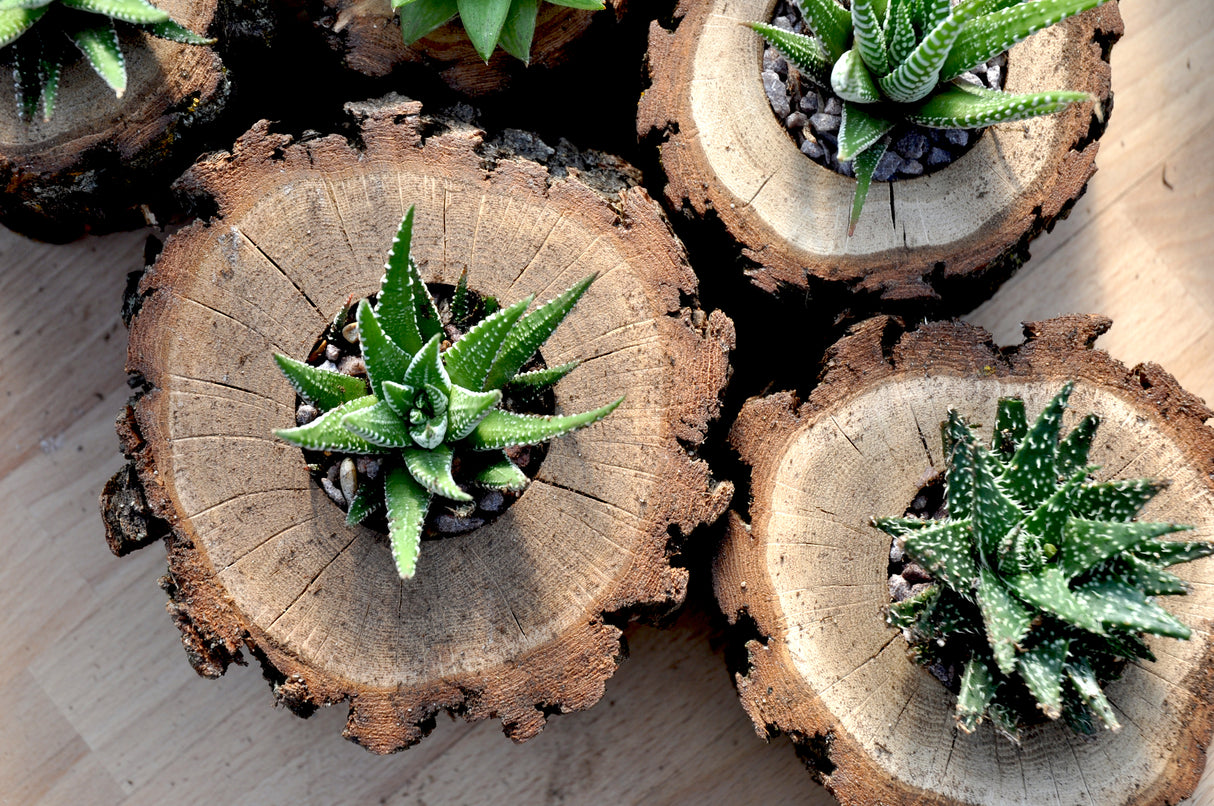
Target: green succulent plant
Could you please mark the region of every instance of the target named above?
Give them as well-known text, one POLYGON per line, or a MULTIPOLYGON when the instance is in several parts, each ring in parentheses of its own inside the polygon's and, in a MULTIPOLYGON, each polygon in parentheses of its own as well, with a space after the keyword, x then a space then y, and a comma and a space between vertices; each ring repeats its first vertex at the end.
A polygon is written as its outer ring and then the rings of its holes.
MULTIPOLYGON (((426 515, 433 495, 463 503, 474 500, 452 476, 456 461, 468 451, 482 454, 469 483, 482 487, 520 492, 529 481, 502 449, 537 444, 602 420, 622 402, 622 397, 600 408, 574 415, 542 416, 515 413, 500 408, 504 389, 539 391, 549 388, 575 368, 577 362, 523 372, 524 366, 561 323, 593 281, 594 274, 527 314, 534 295, 488 314, 444 350, 445 335, 439 312, 410 255, 414 211, 411 207, 403 220, 389 256, 376 304, 364 299, 357 306, 356 325, 368 381, 275 354, 275 360, 299 395, 324 413, 306 425, 274 431, 279 438, 307 450, 383 457, 382 490, 361 483, 349 503, 347 522, 356 525, 385 505, 392 553, 401 578, 414 575, 426 515)), ((470 308, 465 282, 461 281, 452 306, 457 319, 470 308)))
MULTIPOLYGON (((478 54, 487 62, 498 44, 510 55, 528 64, 540 0, 392 0, 392 7, 398 10, 403 38, 406 45, 412 44, 458 15, 469 38, 478 54)), ((587 10, 603 10, 603 0, 546 0, 555 5, 587 10)))
POLYGON ((137 28, 157 37, 194 45, 213 44, 215 40, 197 35, 145 0, 0 0, 0 46, 11 54, 19 113, 26 119, 34 118, 40 106, 43 119, 49 121, 53 116, 63 67, 80 54, 84 55, 95 72, 121 98, 128 82, 125 61, 119 38, 119 28, 124 25, 137 28))
POLYGON ((955 410, 941 429, 948 463, 945 475, 946 519, 881 518, 874 525, 904 542, 906 554, 935 577, 931 585, 890 608, 889 622, 905 631, 917 660, 927 666, 964 662, 956 708, 958 724, 969 733, 986 717, 1011 738, 1035 705, 1048 719, 1062 718, 1080 733, 1094 733, 1097 722, 1116 731, 1120 723, 1100 685, 1117 677, 1127 660, 1155 660, 1143 633, 1187 640, 1191 630, 1151 598, 1186 593, 1186 584, 1163 568, 1214 553, 1214 543, 1164 540, 1162 536, 1192 527, 1133 520, 1139 511, 1166 484, 1140 479, 1093 483, 1087 457, 1100 419, 1090 413, 1060 440, 1060 424, 1073 384, 1068 383, 1029 427, 1022 399, 999 400, 993 442, 989 451, 955 410))
POLYGON ((958 78, 1039 30, 1099 5, 1108 0, 961 0, 954 4, 948 0, 851 0, 850 10, 835 0, 797 0, 813 38, 761 23, 749 24, 813 82, 839 96, 844 102, 838 141, 838 160, 853 162, 857 182, 848 234, 853 234, 876 169, 889 144, 888 133, 902 120, 928 128, 971 129, 1055 113, 1074 103, 1094 100, 1089 93, 1066 91, 1015 94, 989 89, 958 78))

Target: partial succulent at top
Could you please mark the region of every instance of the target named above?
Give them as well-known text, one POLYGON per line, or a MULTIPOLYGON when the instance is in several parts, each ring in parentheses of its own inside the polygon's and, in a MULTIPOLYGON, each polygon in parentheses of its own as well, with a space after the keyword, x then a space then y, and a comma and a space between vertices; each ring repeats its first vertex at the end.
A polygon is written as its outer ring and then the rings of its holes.
POLYGON ((120 44, 119 31, 122 26, 132 26, 158 37, 188 44, 213 44, 215 40, 200 36, 174 21, 168 13, 143 0, 0 0, 0 47, 9 53, 13 67, 19 114, 26 119, 34 118, 40 107, 43 119, 50 121, 54 111, 63 67, 82 53, 99 77, 120 97, 124 94, 127 83, 125 60, 120 44))
MULTIPOLYGON (((528 64, 540 0, 392 0, 392 7, 399 10, 401 28, 405 44, 410 45, 458 15, 469 38, 480 56, 487 62, 498 44, 507 52, 528 64)), ((604 8, 603 0, 546 0, 552 4, 586 10, 600 10, 604 8)))
MULTIPOLYGON (((603 419, 623 401, 622 397, 598 409, 574 415, 542 416, 515 413, 499 408, 505 387, 535 391, 550 387, 576 367, 577 362, 520 372, 595 280, 592 274, 555 298, 524 314, 534 299, 531 295, 482 319, 444 351, 445 334, 438 309, 409 254, 414 212, 410 207, 396 236, 375 305, 364 299, 357 307, 356 326, 368 380, 320 368, 277 354, 276 361, 299 395, 324 413, 306 425, 274 432, 281 439, 308 450, 384 457, 382 492, 366 483, 359 485, 349 504, 347 523, 358 524, 385 504, 392 552, 401 578, 414 575, 426 514, 433 495, 465 503, 473 500, 452 476, 456 463, 469 452, 482 452, 470 482, 481 487, 520 491, 529 481, 502 449, 537 444, 603 419)), ((466 286, 461 282, 453 308, 466 306, 466 286)))
POLYGON ((841 126, 838 135, 838 160, 853 161, 857 185, 848 233, 853 233, 877 166, 889 145, 888 134, 901 120, 927 127, 972 129, 1054 113, 1074 103, 1093 100, 1089 93, 1064 91, 1016 94, 993 90, 959 79, 962 74, 994 57, 1035 32, 1108 0, 960 0, 954 4, 947 0, 852 0, 849 10, 835 0, 797 0, 813 38, 760 23, 750 24, 810 80, 844 100, 841 126))
POLYGON ((1060 440, 1060 423, 1073 385, 1068 382, 1029 428, 1022 399, 999 400, 993 443, 989 451, 954 410, 942 430, 948 465, 945 476, 947 517, 943 519, 881 518, 874 524, 905 543, 905 553, 932 574, 935 583, 890 608, 890 623, 903 629, 919 662, 937 669, 964 662, 955 714, 962 730, 972 732, 985 716, 1012 738, 1035 704, 1048 719, 1064 718, 1077 732, 1094 733, 1099 720, 1106 728, 1119 729, 1118 718, 1100 685, 1119 676, 1125 661, 1156 659, 1141 636, 1146 633, 1187 640, 1191 630, 1152 598, 1186 593, 1184 582, 1163 568, 1214 553, 1214 543, 1170 541, 1162 536, 1191 527, 1133 520, 1139 511, 1165 484, 1141 479, 1092 483, 1087 458, 1100 419, 1090 413, 1060 440))

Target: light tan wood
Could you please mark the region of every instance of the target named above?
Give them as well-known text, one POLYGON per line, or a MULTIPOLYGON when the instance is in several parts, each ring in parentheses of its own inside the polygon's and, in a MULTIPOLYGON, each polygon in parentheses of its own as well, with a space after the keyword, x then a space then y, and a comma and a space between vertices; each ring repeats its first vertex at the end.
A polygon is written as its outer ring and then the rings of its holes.
MULTIPOLYGON (((1084 103, 1059 114, 989 128, 972 150, 946 169, 918 179, 874 184, 854 235, 847 232, 855 182, 806 158, 770 108, 759 74, 763 41, 743 23, 771 19, 776 0, 680 2, 673 31, 656 22, 650 28, 649 69, 653 85, 641 99, 637 132, 658 139, 667 181, 664 193, 671 204, 704 217, 711 210, 755 264, 747 273, 755 284, 771 293, 789 288, 793 295, 828 282, 893 303, 938 307, 941 294, 973 293, 1008 276, 1022 260, 1027 243, 1071 204, 1093 172, 1103 111, 1084 103)), ((1123 30, 1115 2, 1040 32, 1009 52, 1006 89, 1015 93, 1066 89, 1090 92, 1104 107, 1109 96, 1109 68, 1103 47, 1111 47, 1123 30)), ((960 310, 957 300, 944 299, 948 310, 960 310)))
MULTIPOLYGON (((528 803, 685 805, 758 803, 821 806, 834 802, 805 772, 785 739, 763 744, 737 700, 707 616, 703 589, 692 584, 691 611, 667 630, 628 627, 630 657, 607 684, 604 700, 583 714, 554 718, 543 734, 521 747, 504 741, 496 723, 463 724, 442 718, 429 740, 400 755, 378 758, 338 738, 346 709, 323 709, 307 722, 269 705, 271 697, 257 668, 233 668, 221 681, 200 680, 185 660, 155 580, 166 567, 153 548, 120 560, 109 555, 95 501, 103 483, 122 464, 113 434, 113 415, 129 394, 124 378, 125 335, 118 314, 125 273, 140 266, 145 233, 125 233, 53 248, 0 232, 0 412, 7 451, 0 460, 0 700, 0 791, 15 804, 163 804, 169 803, 430 804, 528 803)), ((1214 5, 1205 0, 1135 0, 1122 6, 1128 32, 1112 55, 1117 106, 1102 144, 1098 172, 1070 219, 1036 241, 1034 258, 989 302, 969 317, 1005 344, 1020 341, 1020 322, 1072 311, 1102 311, 1117 323, 1098 343, 1128 364, 1156 359, 1188 389, 1214 403, 1214 75, 1207 57, 1214 48, 1214 5)), ((1208 770, 1190 804, 1214 805, 1214 770, 1208 770)), ((688 550, 705 550, 714 536, 696 533, 688 550)), ((748 331, 740 334, 742 352, 763 341, 748 331)), ((699 267, 703 276, 732 269, 725 265, 699 267)))

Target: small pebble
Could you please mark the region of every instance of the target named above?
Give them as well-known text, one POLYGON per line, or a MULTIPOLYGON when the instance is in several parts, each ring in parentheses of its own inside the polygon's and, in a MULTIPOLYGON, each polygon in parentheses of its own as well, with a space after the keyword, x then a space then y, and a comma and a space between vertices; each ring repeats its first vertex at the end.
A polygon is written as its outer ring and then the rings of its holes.
MULTIPOLYGON (((323 477, 320 481, 322 487, 326 493, 338 506, 345 506, 345 499, 340 489, 327 477, 323 477)), ((336 469, 336 464, 333 468, 336 469)))
POLYGON ((794 30, 793 20, 789 17, 785 16, 778 16, 773 19, 772 24, 774 27, 789 31, 794 30))
POLYGON ((359 342, 358 326, 356 322, 349 322, 341 331, 342 337, 348 342, 352 344, 359 342))
POLYGON ((917 131, 910 131, 898 139, 894 145, 894 150, 902 157, 907 160, 918 160, 928 151, 930 144, 928 137, 917 131))
POLYGON ((798 107, 801 111, 808 115, 812 115, 813 113, 818 111, 818 95, 815 91, 801 96, 801 101, 798 107))
POLYGON ((784 56, 773 48, 769 48, 764 54, 764 69, 773 71, 782 78, 788 79, 788 64, 784 56), (773 54, 769 62, 768 57, 768 53, 773 54))
POLYGON ((809 117, 803 112, 797 111, 789 115, 785 120, 785 125, 789 130, 796 131, 805 127, 809 122, 809 117))
POLYGON ((837 172, 843 175, 850 177, 854 176, 854 169, 852 161, 842 161, 837 163, 837 172))
POLYGON ((326 478, 336 487, 339 483, 340 466, 337 462, 326 469, 326 478))
POLYGON ((916 596, 922 593, 932 587, 934 583, 926 582, 928 583, 921 583, 912 585, 910 589, 911 596, 916 596))
POLYGON ((309 423, 316 419, 319 415, 319 411, 315 406, 305 403, 297 407, 296 418, 297 425, 301 426, 309 423))
POLYGON ((480 508, 486 512, 495 513, 499 511, 503 508, 505 501, 504 495, 500 491, 494 490, 489 490, 481 499, 479 503, 480 508))
POLYGON ((762 74, 762 80, 769 102, 776 113, 781 119, 786 118, 790 112, 790 107, 788 95, 785 85, 774 71, 764 70, 762 74))
POLYGON ((890 562, 902 562, 905 557, 905 551, 903 541, 896 538, 891 542, 890 555, 890 562))
POLYGON ((991 64, 986 69, 987 86, 993 88, 1002 86, 1002 68, 996 64, 991 64))
POLYGON ((891 575, 888 580, 888 585, 890 597, 896 602, 902 602, 910 596, 910 587, 904 578, 898 575, 891 575))
POLYGON ((325 356, 328 361, 335 362, 340 360, 342 352, 335 344, 329 343, 325 349, 325 356))
POLYGON ((800 147, 802 153, 814 159, 820 159, 824 157, 826 153, 824 148, 811 135, 807 135, 805 140, 800 147))
POLYGON ((899 171, 902 175, 912 177, 921 176, 924 171, 924 166, 917 160, 907 160, 902 163, 899 171))
POLYGON ((356 376, 365 376, 367 372, 365 361, 362 356, 348 356, 343 359, 338 367, 338 371, 345 375, 356 376))
POLYGON ((901 166, 903 160, 897 154, 891 151, 886 151, 879 162, 874 173, 874 180, 883 182, 888 181, 895 175, 901 166))
POLYGON ((958 148, 966 146, 969 141, 969 135, 967 131, 962 129, 950 129, 945 131, 945 136, 949 143, 958 148))
POLYGON ((340 464, 339 476, 341 491, 345 499, 352 502, 353 501, 357 490, 358 484, 357 472, 354 460, 349 457, 345 457, 340 464))
POLYGON ((937 147, 933 147, 926 157, 925 164, 932 167, 949 164, 952 160, 952 156, 947 150, 937 147))
POLYGON ((435 525, 438 531, 447 534, 458 534, 478 528, 484 524, 484 520, 477 518, 463 518, 445 515, 440 515, 436 518, 435 525))
POLYGON ((902 578, 912 585, 919 583, 930 582, 932 578, 930 574, 921 566, 913 562, 905 565, 901 574, 902 578))
POLYGON ((824 112, 830 115, 840 116, 842 113, 842 101, 837 97, 832 96, 826 100, 824 112))
POLYGON ((827 112, 820 112, 815 114, 809 119, 815 131, 820 132, 838 132, 841 121, 841 117, 827 112))
POLYGON ((367 456, 358 456, 355 461, 357 472, 362 476, 370 480, 378 478, 382 460, 367 456))
POLYGON ((320 369, 331 371, 337 371, 337 366, 331 361, 326 361, 319 365, 320 369))

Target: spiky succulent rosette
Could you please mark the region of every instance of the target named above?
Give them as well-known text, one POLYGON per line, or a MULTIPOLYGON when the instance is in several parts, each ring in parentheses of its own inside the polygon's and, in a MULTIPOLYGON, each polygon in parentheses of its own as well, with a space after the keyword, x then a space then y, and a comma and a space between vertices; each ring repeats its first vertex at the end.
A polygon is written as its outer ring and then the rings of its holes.
POLYGON ((1016 94, 993 90, 959 79, 966 73, 1041 29, 1099 5, 1108 0, 960 0, 954 4, 949 0, 852 0, 848 9, 835 0, 797 0, 812 38, 757 22, 750 26, 772 44, 812 82, 842 98, 843 112, 838 137, 838 160, 852 161, 857 182, 848 232, 853 234, 877 166, 889 145, 889 134, 900 121, 932 128, 974 129, 1058 112, 1074 103, 1093 100, 1087 92, 1056 91, 1016 94))
MULTIPOLYGON (((458 15, 467 34, 478 54, 487 62, 498 44, 510 55, 528 64, 540 0, 392 0, 392 7, 398 10, 401 30, 405 44, 409 46, 458 15)), ((603 0, 546 0, 555 5, 586 10, 603 10, 603 0)))
POLYGON ((1140 510, 1165 484, 1145 479, 1093 482, 1087 458, 1100 419, 1089 413, 1061 440, 1060 425, 1073 384, 1067 383, 1030 427, 1022 399, 999 400, 992 446, 983 446, 963 418, 952 410, 942 430, 947 466, 945 477, 945 519, 881 518, 874 524, 904 543, 906 554, 930 572, 935 582, 921 592, 890 606, 890 623, 904 630, 916 659, 929 667, 964 661, 956 707, 958 724, 969 733, 985 718, 1013 739, 1034 704, 1048 719, 1062 718, 1078 732, 1094 733, 1098 722, 1115 731, 1120 726, 1101 684, 1117 677, 1126 661, 1155 660, 1143 637, 1144 633, 1187 640, 1191 630, 1154 600, 1156 596, 1184 594, 1187 586, 1164 568, 1214 553, 1214 543, 1170 541, 1163 536, 1192 527, 1134 520, 1140 510))
MULTIPOLYGON (((622 402, 622 397, 602 407, 576 415, 542 416, 514 413, 500 408, 504 389, 524 389, 532 393, 549 388, 577 366, 577 362, 523 372, 524 366, 561 323, 594 280, 592 275, 527 314, 533 295, 482 318, 444 351, 445 334, 437 307, 409 254, 414 212, 412 206, 401 223, 374 306, 364 298, 357 307, 357 338, 366 367, 367 380, 318 367, 276 353, 276 361, 299 395, 324 413, 306 425, 274 431, 279 438, 307 450, 342 454, 383 456, 385 464, 374 485, 365 481, 349 492, 347 523, 357 524, 385 506, 390 542, 398 573, 406 580, 414 575, 426 516, 433 495, 463 503, 474 499, 453 477, 457 458, 471 451, 480 455, 468 482, 477 486, 518 492, 527 486, 528 478, 503 449, 537 444, 602 420, 622 402)), ((467 308, 466 285, 461 282, 452 308, 467 308)))
POLYGON ((215 40, 198 35, 172 19, 170 15, 145 0, 0 0, 0 46, 9 54, 12 64, 19 112, 25 119, 33 118, 40 108, 43 120, 50 120, 54 112, 63 67, 82 54, 99 77, 121 98, 127 84, 126 64, 119 37, 120 26, 133 27, 160 38, 195 45, 213 44, 215 40))

